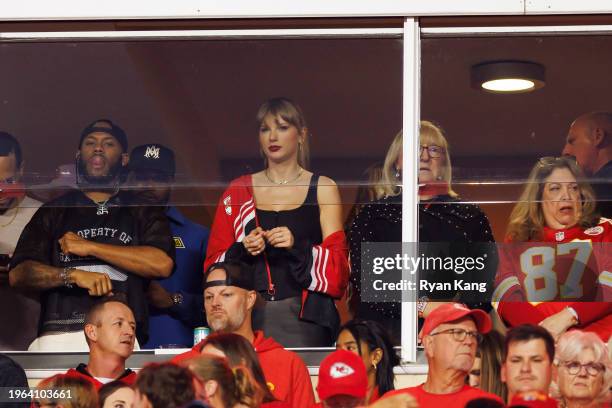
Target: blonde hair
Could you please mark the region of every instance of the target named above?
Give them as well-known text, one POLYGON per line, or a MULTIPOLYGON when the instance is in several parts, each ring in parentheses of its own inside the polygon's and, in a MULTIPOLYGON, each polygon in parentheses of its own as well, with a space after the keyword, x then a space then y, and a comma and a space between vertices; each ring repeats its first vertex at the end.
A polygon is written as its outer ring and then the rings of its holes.
POLYGON ((40 394, 46 398, 40 398, 36 401, 42 405, 49 404, 61 405, 65 408, 98 408, 98 395, 92 383, 80 377, 72 377, 62 374, 58 374, 42 381, 37 388, 42 391, 43 389, 50 392, 40 394))
POLYGON ((373 188, 375 197, 377 200, 386 196, 397 196, 401 191, 401 181, 396 175, 397 170, 395 165, 399 157, 402 153, 403 145, 403 135, 402 131, 399 131, 394 138, 386 154, 380 177, 380 182, 376 183, 373 188))
MULTIPOLYGON (((285 121, 296 127, 300 134, 306 130, 303 136, 303 140, 298 146, 298 163, 302 168, 307 169, 309 164, 309 146, 306 120, 300 107, 296 103, 289 99, 284 97, 276 97, 265 101, 259 108, 256 117, 258 126, 262 124, 266 116, 270 115, 274 117, 280 116, 285 121)), ((268 166, 267 159, 263 154, 266 168, 268 166)))
MULTIPOLYGON (((591 332, 585 332, 578 330, 573 330, 563 334, 560 338, 557 344, 556 351, 555 365, 559 366, 562 362, 572 361, 579 357, 585 349, 592 349, 596 362, 604 365, 605 369, 602 380, 602 389, 599 395, 595 396, 594 400, 600 402, 608 401, 609 395, 609 390, 612 385, 612 362, 608 354, 608 349, 605 343, 595 334, 591 332)), ((551 385, 551 395, 560 401, 562 405, 565 403, 564 398, 559 387, 558 383, 554 382, 551 385)))
POLYGON ((232 407, 239 404, 254 408, 260 406, 264 397, 264 393, 252 378, 248 368, 244 366, 237 366, 231 369, 227 360, 220 357, 209 355, 203 355, 188 361, 188 366, 198 379, 204 382, 212 380, 217 382, 219 386, 220 397, 226 407, 232 407))
POLYGON ((452 190, 451 184, 452 180, 452 166, 451 162, 448 142, 441 127, 430 121, 424 120, 420 122, 420 139, 419 137, 420 144, 435 145, 442 147, 444 150, 444 159, 442 163, 443 167, 442 177, 440 181, 445 181, 448 185, 448 190, 447 194, 453 197, 457 197, 459 195, 452 190))
POLYGON ((545 157, 540 159, 531 170, 523 191, 517 203, 511 213, 507 233, 508 238, 515 242, 521 242, 539 238, 545 225, 545 221, 542 208, 542 199, 545 181, 555 169, 568 169, 576 179, 579 187, 582 206, 582 213, 578 221, 578 225, 585 227, 593 226, 599 218, 595 211, 595 197, 591 186, 586 182, 583 174, 573 158, 565 157, 545 157))

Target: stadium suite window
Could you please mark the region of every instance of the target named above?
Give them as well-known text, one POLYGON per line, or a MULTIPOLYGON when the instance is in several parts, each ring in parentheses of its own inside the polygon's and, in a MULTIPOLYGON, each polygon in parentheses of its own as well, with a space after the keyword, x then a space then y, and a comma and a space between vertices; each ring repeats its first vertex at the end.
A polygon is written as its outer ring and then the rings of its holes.
MULTIPOLYGON (((171 202, 193 220, 210 228, 220 195, 229 181, 241 175, 256 172, 263 168, 258 141, 258 126, 255 119, 258 106, 271 96, 288 96, 302 107, 307 121, 310 143, 310 168, 316 173, 330 177, 338 184, 342 202, 342 221, 347 220, 354 205, 363 203, 356 190, 369 182, 363 173, 370 166, 383 161, 388 147, 402 125, 402 60, 403 42, 400 34, 334 38, 330 37, 228 39, 180 38, 82 40, 7 42, 0 48, 3 98, 6 109, 4 126, 20 140, 25 160, 24 179, 30 193, 44 201, 63 193, 75 180, 74 157, 79 136, 85 125, 98 118, 108 118, 126 130, 130 147, 155 142, 172 148, 176 156, 176 171, 171 202), (23 120, 25 102, 35 101, 36 110, 26 113, 31 120, 23 120)), ((343 299, 338 304, 342 320, 349 318, 348 310, 343 299)))

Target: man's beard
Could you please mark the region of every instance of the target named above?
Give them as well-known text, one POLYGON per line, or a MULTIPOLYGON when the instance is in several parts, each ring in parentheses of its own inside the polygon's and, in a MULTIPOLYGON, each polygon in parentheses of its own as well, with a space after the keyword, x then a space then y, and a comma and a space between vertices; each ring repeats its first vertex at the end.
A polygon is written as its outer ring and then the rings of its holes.
POLYGON ((110 168, 108 174, 100 176, 95 176, 89 175, 84 161, 80 157, 76 159, 77 179, 77 184, 82 187, 84 186, 101 187, 117 184, 123 167, 120 159, 110 168))
POLYGON ((217 332, 230 333, 237 331, 241 327, 244 322, 245 318, 245 313, 241 312, 237 312, 235 316, 228 316, 227 319, 215 319, 208 323, 213 332, 217 332))

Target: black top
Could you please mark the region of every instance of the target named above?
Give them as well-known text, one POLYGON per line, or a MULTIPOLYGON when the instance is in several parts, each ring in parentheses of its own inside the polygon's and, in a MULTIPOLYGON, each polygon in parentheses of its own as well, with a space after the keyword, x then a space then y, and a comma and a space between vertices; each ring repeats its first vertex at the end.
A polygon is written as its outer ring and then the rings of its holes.
MULTIPOLYGON (((137 337, 140 344, 146 343, 148 320, 148 311, 145 293, 149 280, 125 271, 94 257, 82 257, 63 253, 58 241, 65 233, 71 231, 86 239, 97 242, 121 246, 152 246, 162 250, 174 259, 174 246, 168 221, 162 208, 152 207, 128 206, 130 199, 129 193, 120 192, 109 199, 106 204, 106 211, 99 211, 98 205, 79 190, 73 190, 40 207, 22 232, 11 262, 11 269, 24 261, 31 260, 58 267, 71 267, 98 272, 106 272, 112 280, 114 294, 125 299, 134 313, 137 324, 137 337)), ((82 330, 85 314, 97 299, 89 295, 86 289, 59 287, 44 291, 41 295, 41 320, 39 326, 39 335, 48 332, 70 332, 82 330)))
MULTIPOLYGON (((459 199, 444 195, 429 201, 419 202, 419 253, 428 256, 474 256, 486 252, 488 260, 485 272, 475 276, 461 276, 468 281, 489 282, 488 289, 492 290, 492 283, 494 279, 497 265, 497 258, 493 235, 486 215, 477 205, 458 203, 459 199), (433 245, 425 243, 438 243, 433 245)), ((351 284, 357 295, 361 293, 361 242, 401 242, 402 206, 402 194, 396 196, 386 197, 365 205, 355 218, 349 229, 348 233, 351 255, 351 284)), ((361 302, 356 305, 359 317, 379 320, 387 318, 400 319, 401 303, 370 302, 361 302)), ((419 293, 419 295, 426 295, 431 299, 447 299, 454 298, 459 301, 470 303, 470 307, 490 309, 489 302, 471 298, 462 293, 452 293, 419 293)), ((427 274, 421 273, 420 279, 443 282, 456 277, 437 271, 431 271, 427 274)))
POLYGON ((594 190, 595 190, 597 202, 597 209, 601 217, 612 218, 612 160, 606 164, 596 173, 593 176, 594 181, 592 185, 594 190))
MULTIPOLYGON (((317 188, 319 176, 312 174, 306 198, 300 206, 292 210, 277 211, 256 209, 258 223, 265 231, 285 225, 292 233, 294 237, 294 248, 305 248, 322 243, 322 233, 320 223, 320 212, 317 199, 317 188)), ((284 248, 276 248, 269 245, 264 248, 276 292, 274 298, 279 300, 291 297, 301 296, 303 288, 295 279, 291 271, 292 254, 284 248)), ((256 279, 256 287, 265 297, 269 297, 267 292, 268 286, 267 274, 264 257, 258 255, 255 259, 256 279)))

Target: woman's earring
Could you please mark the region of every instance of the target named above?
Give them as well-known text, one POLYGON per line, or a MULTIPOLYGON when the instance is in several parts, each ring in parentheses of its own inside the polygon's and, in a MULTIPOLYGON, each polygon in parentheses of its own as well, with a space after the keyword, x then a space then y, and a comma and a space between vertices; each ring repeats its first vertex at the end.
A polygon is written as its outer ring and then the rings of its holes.
POLYGON ((375 371, 377 370, 377 365, 374 363, 372 363, 372 366, 375 371))
POLYGON ((401 177, 401 171, 397 168, 395 168, 395 178, 399 180, 401 177))

